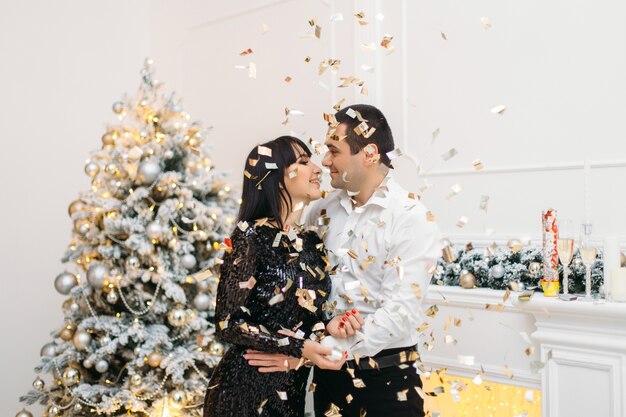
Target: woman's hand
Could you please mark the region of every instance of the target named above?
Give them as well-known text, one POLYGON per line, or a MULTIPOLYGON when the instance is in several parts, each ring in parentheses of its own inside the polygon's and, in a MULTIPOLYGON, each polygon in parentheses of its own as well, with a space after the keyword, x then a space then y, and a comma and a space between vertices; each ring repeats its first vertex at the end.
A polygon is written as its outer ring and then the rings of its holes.
POLYGON ((343 316, 336 316, 327 324, 326 331, 332 336, 339 339, 344 339, 355 334, 357 330, 361 329, 364 323, 364 320, 358 310, 354 309, 346 312, 343 316))
POLYGON ((340 370, 344 364, 347 358, 347 352, 343 352, 342 358, 334 362, 326 357, 332 354, 332 349, 328 347, 323 346, 319 343, 309 340, 304 340, 303 357, 313 362, 313 364, 322 369, 336 370, 340 370))
POLYGON ((301 363, 301 359, 281 354, 274 354, 253 350, 247 350, 243 357, 248 361, 248 365, 259 367, 258 371, 262 373, 281 372, 297 369, 301 363))

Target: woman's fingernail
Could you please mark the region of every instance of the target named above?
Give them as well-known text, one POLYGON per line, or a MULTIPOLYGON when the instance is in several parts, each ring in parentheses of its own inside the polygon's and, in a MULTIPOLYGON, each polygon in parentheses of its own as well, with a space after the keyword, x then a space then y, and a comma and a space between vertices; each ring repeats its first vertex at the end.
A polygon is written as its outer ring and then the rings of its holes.
POLYGON ((348 318, 351 314, 350 312, 346 312, 345 314, 348 318))
POLYGON ((357 310, 355 309, 353 309, 352 312, 353 314, 357 314, 357 310))
POLYGON ((342 319, 342 322, 346 322, 347 320, 346 316, 345 318, 344 316, 342 319))
POLYGON ((344 323, 342 321, 339 325, 340 328, 343 328, 344 327, 344 323))

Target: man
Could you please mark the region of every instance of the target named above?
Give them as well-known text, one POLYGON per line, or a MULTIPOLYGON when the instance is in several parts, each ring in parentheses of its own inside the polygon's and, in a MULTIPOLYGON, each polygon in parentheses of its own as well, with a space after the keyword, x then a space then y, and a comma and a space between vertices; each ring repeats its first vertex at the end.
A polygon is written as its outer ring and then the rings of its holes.
MULTIPOLYGON (((411 364, 417 359, 416 346, 419 340, 418 328, 421 323, 421 302, 427 291, 432 269, 441 253, 439 230, 418 198, 395 183, 390 171, 395 146, 388 122, 380 110, 368 105, 352 105, 328 117, 329 127, 326 143, 328 151, 322 164, 330 170, 331 184, 337 191, 312 206, 307 217, 307 226, 316 226, 323 235, 331 264, 334 268, 333 285, 327 308, 334 317, 326 327, 330 335, 348 349, 349 358, 341 371, 315 369, 313 381, 315 385, 314 397, 316 416, 322 416, 330 409, 337 411, 344 417, 359 416, 366 412, 368 417, 385 416, 424 416, 423 402, 416 389, 422 382, 411 364)), ((256 353, 247 356, 251 364, 262 367, 262 371, 279 371, 286 358, 256 353)))

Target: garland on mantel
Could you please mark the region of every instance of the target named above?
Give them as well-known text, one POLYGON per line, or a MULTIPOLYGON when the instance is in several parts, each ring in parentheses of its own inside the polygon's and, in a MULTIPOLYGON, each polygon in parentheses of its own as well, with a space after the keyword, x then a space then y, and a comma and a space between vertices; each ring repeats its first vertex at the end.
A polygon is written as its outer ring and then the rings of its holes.
MULTIPOLYGON (((535 247, 525 247, 515 251, 508 248, 486 249, 473 249, 469 243, 469 248, 458 252, 453 262, 446 262, 443 257, 438 260, 436 269, 431 283, 439 285, 460 286, 461 276, 468 273, 475 276, 475 287, 503 290, 507 288, 520 291, 534 287, 541 291, 540 281, 543 274, 543 269, 541 248, 535 247)), ((585 269, 577 249, 569 267, 569 293, 585 293, 585 269)), ((599 293, 603 280, 603 253, 598 250, 598 255, 592 267, 592 292, 599 293)), ((559 263, 559 278, 562 289, 563 267, 559 263)))

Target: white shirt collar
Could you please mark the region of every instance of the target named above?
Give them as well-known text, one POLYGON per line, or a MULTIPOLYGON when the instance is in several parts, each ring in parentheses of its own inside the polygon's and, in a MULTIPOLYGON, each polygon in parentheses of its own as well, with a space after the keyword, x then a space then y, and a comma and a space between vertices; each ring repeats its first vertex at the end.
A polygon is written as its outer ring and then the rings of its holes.
MULTIPOLYGON (((383 179, 372 195, 365 204, 354 209, 364 210, 368 206, 373 205, 377 205, 383 208, 387 208, 389 205, 389 194, 396 190, 398 186, 393 177, 390 169, 387 174, 383 179)), ((353 211, 352 199, 346 190, 340 190, 340 205, 349 213, 353 211)))

